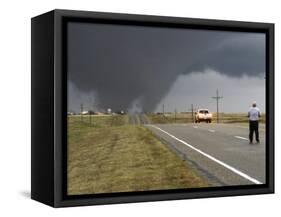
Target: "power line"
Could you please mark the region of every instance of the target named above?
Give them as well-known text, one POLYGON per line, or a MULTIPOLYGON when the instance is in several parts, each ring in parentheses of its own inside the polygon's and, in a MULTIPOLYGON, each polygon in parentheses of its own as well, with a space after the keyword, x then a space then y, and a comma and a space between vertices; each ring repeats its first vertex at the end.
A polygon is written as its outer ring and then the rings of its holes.
POLYGON ((217 123, 219 123, 219 100, 223 98, 222 96, 219 96, 219 92, 217 88, 216 92, 216 96, 211 98, 216 99, 217 109, 217 123))

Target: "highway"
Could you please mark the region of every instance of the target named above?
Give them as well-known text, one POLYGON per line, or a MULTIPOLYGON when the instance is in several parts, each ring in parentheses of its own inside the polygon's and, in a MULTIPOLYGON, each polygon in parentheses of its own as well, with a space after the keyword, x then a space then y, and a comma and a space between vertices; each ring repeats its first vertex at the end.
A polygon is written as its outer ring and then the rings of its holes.
POLYGON ((143 125, 148 128, 161 140, 190 166, 195 169, 198 173, 200 175, 207 179, 211 186, 228 186, 237 185, 260 184, 265 183, 265 133, 264 126, 260 126, 260 143, 249 144, 248 137, 248 128, 242 126, 231 124, 204 124, 206 123, 195 124, 189 123, 191 124, 158 124, 154 125, 148 124, 143 125))

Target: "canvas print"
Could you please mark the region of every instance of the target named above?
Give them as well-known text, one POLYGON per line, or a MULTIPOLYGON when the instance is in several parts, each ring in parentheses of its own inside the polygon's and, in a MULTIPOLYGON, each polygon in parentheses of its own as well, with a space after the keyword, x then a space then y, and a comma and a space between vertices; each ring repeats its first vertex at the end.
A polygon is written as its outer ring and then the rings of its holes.
POLYGON ((265 152, 266 118, 266 96, 265 92, 266 74, 266 37, 264 33, 159 27, 114 24, 67 22, 67 29, 67 195, 85 195, 105 193, 132 192, 251 185, 266 184, 266 157, 265 152))

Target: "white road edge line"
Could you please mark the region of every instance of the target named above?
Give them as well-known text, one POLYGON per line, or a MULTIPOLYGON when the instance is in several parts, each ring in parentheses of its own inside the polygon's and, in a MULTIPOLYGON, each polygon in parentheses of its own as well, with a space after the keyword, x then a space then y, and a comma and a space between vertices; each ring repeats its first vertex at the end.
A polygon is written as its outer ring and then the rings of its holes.
POLYGON ((256 184, 261 184, 263 183, 257 180, 258 179, 253 178, 246 174, 231 166, 223 162, 208 154, 204 152, 199 149, 198 149, 184 141, 178 138, 162 129, 158 127, 153 125, 149 125, 168 135, 174 139, 182 143, 195 151, 196 151, 206 157, 215 162, 228 169, 242 177, 256 184))
POLYGON ((234 136, 234 137, 240 139, 249 141, 248 140, 248 139, 244 137, 238 136, 234 136))
POLYGON ((198 128, 198 126, 193 126, 193 128, 198 128))
POLYGON ((213 132, 214 134, 215 130, 210 129, 207 131, 212 132, 213 132))

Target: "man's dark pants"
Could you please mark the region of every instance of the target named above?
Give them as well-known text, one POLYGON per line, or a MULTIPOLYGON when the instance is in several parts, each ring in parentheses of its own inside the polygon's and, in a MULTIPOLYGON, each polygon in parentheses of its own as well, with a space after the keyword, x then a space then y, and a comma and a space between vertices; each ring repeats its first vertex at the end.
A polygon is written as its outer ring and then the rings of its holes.
POLYGON ((259 142, 259 132, 258 130, 259 126, 259 122, 257 121, 249 121, 249 130, 250 128, 249 139, 252 144, 253 138, 253 133, 255 133, 255 137, 257 142, 259 142))

